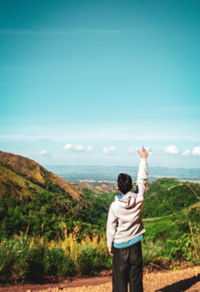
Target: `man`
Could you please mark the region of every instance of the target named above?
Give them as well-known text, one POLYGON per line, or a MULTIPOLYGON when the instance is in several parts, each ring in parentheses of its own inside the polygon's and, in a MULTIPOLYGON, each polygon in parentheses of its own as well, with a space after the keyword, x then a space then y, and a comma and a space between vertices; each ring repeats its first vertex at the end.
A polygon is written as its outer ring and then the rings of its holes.
POLYGON ((118 190, 120 191, 120 195, 115 196, 115 201, 110 206, 107 222, 107 243, 109 252, 113 257, 113 272, 112 276, 113 292, 127 292, 128 282, 130 286, 130 292, 137 291, 143 291, 142 274, 143 276, 142 267, 142 253, 141 242, 145 230, 141 218, 142 209, 144 198, 145 187, 147 182, 147 159, 148 153, 143 147, 141 152, 138 152, 141 158, 137 179, 137 189, 134 193, 132 190, 132 180, 130 176, 123 173, 119 174, 117 184, 118 182, 118 190))

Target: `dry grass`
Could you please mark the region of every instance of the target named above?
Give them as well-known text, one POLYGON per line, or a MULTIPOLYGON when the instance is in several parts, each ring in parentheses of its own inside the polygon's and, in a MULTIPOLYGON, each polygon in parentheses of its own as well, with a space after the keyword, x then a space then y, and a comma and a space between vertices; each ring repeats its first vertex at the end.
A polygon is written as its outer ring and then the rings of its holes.
MULTIPOLYGON (((90 246, 92 249, 100 251, 101 253, 105 253, 107 250, 106 238, 105 234, 103 235, 99 235, 95 234, 91 235, 93 236, 83 235, 83 239, 80 241, 77 240, 78 235, 79 231, 79 227, 77 226, 75 227, 73 232, 69 233, 67 231, 67 227, 65 223, 62 223, 64 238, 59 238, 56 240, 46 241, 44 237, 45 236, 41 236, 31 237, 30 243, 30 247, 31 249, 40 245, 44 246, 50 250, 55 249, 53 248, 58 248, 62 249, 67 256, 76 264, 77 260, 80 255, 81 249, 85 246, 90 246)), ((15 235, 15 237, 19 239, 24 236, 22 233, 19 235, 15 235)))

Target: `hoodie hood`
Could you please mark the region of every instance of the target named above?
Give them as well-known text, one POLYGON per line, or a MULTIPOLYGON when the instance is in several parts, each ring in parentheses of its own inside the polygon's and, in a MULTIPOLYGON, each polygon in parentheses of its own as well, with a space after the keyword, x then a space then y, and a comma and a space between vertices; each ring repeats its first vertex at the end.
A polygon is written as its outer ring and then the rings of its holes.
POLYGON ((133 207, 136 203, 136 193, 129 191, 131 192, 129 192, 125 194, 120 196, 118 195, 115 196, 115 201, 117 201, 120 206, 120 207, 128 209, 133 207))

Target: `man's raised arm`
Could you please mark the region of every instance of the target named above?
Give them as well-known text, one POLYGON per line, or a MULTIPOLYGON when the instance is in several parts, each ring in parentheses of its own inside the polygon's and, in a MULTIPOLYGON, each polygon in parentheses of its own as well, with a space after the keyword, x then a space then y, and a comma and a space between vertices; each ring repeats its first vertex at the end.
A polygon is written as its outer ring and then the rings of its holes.
POLYGON ((139 190, 138 195, 138 199, 143 199, 146 185, 147 183, 148 176, 147 167, 147 162, 148 152, 142 146, 142 151, 140 152, 139 150, 138 152, 141 158, 140 165, 139 163, 139 168, 137 178, 137 185, 139 190))

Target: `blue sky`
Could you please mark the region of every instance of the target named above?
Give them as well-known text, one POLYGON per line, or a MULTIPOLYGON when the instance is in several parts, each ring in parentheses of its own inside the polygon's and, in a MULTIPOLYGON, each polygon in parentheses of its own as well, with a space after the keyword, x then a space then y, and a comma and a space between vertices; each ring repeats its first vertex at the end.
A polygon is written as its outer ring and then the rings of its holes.
POLYGON ((196 0, 181 0, 107 1, 86 0, 82 1, 62 0, 57 1, 21 0, 0 0, 0 96, 1 100, 0 113, 0 149, 29 157, 45 165, 51 164, 120 165, 136 165, 138 161, 137 149, 143 145, 151 150, 149 162, 152 166, 190 167, 200 168, 200 57, 200 2, 196 0))

